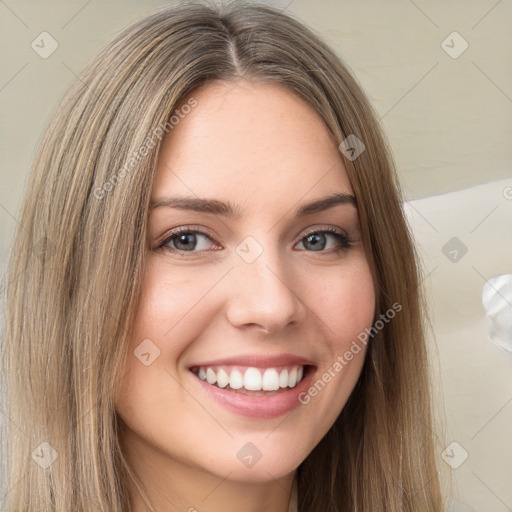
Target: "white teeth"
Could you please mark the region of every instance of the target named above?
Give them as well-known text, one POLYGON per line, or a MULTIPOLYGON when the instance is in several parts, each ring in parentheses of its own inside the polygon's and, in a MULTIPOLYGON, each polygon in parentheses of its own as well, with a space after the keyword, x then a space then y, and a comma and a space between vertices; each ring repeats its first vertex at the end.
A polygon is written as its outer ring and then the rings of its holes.
POLYGON ((244 388, 248 390, 255 391, 261 390, 262 381, 262 377, 260 372, 258 369, 250 367, 246 371, 244 375, 244 388))
POLYGON ((208 368, 206 372, 206 379, 209 384, 214 384, 217 380, 217 376, 215 372, 210 368, 208 368))
POLYGON ((230 378, 228 374, 222 369, 220 369, 217 373, 217 382, 218 386, 222 388, 226 387, 229 383, 230 378))
POLYGON ((294 366, 296 367, 285 368, 279 372, 276 368, 267 368, 264 371, 254 367, 247 368, 244 373, 238 370, 234 369, 229 372, 223 368, 219 368, 216 372, 213 368, 205 367, 199 367, 197 374, 201 380, 205 380, 211 385, 217 384, 218 387, 224 388, 229 385, 231 389, 237 390, 243 387, 247 390, 252 391, 275 391, 281 388, 294 388, 302 379, 304 370, 303 366, 294 366))
POLYGON ((288 387, 288 370, 286 369, 284 369, 281 373, 279 377, 279 386, 282 388, 288 387))
POLYGON ((262 389, 268 391, 279 390, 279 376, 277 370, 273 368, 265 370, 262 381, 262 389))
POLYGON ((239 389, 243 387, 244 383, 244 377, 240 371, 236 370, 232 370, 230 374, 230 380, 229 384, 232 389, 239 389))
POLYGON ((295 367, 290 371, 288 379, 288 387, 293 387, 296 385, 297 381, 297 368, 295 367))

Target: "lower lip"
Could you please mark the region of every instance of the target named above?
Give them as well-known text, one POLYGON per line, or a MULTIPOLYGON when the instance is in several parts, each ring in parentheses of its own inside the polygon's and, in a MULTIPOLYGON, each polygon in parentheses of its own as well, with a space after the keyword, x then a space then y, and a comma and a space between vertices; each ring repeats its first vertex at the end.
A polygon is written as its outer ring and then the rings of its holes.
POLYGON ((239 415, 255 419, 271 419, 281 416, 290 412, 301 404, 299 400, 299 395, 307 390, 315 373, 312 367, 308 367, 308 373, 296 387, 282 391, 275 395, 259 396, 247 395, 226 390, 209 384, 193 374, 194 379, 199 383, 204 391, 214 400, 222 405, 229 410, 239 415))

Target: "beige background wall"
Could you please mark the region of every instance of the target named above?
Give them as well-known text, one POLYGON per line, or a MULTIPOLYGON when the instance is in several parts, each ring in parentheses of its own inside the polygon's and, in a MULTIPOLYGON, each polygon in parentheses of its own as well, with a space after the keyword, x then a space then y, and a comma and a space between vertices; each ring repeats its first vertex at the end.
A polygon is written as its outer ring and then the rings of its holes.
MULTIPOLYGON (((512 272, 512 6, 511 0, 460 1, 394 0, 377 2, 337 0, 282 0, 271 2, 296 14, 332 44, 354 72, 373 103, 393 149, 409 204, 408 213, 425 262, 440 362, 440 380, 447 409, 447 443, 456 440, 469 454, 467 461, 451 471, 461 488, 451 511, 512 511, 512 436, 512 355, 491 344, 486 335, 488 327, 480 300, 482 284, 493 275, 512 272), (470 249, 462 261, 455 264, 441 252, 447 241, 455 235, 470 249)), ((146 1, 50 1, 0 0, 0 43, 2 47, 0 85, 0 271, 3 270, 34 151, 51 113, 75 76, 104 44, 127 25, 171 2, 162 0, 146 1), (42 32, 47 32, 58 42, 57 50, 44 60, 30 46, 42 32)))

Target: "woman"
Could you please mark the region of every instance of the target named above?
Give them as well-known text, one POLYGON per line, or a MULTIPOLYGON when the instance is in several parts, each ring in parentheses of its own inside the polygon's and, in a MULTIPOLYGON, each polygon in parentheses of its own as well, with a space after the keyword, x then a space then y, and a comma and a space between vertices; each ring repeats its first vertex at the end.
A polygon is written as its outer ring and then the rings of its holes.
POLYGON ((6 331, 3 347, 3 375, 8 417, 4 445, 8 484, 6 511, 276 511, 441 511, 443 507, 435 459, 418 271, 391 159, 374 114, 358 84, 335 55, 316 35, 290 16, 264 5, 236 2, 226 6, 190 3, 164 9, 127 29, 96 57, 65 97, 42 142, 34 164, 13 249, 6 300, 6 331))

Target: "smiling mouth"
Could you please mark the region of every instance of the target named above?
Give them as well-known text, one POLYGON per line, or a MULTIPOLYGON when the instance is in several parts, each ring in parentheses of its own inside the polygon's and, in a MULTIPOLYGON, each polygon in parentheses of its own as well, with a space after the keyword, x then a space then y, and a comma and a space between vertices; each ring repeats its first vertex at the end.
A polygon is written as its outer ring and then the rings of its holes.
POLYGON ((254 396, 270 396, 282 393, 295 388, 309 373, 313 367, 309 365, 292 365, 290 366, 285 366, 265 368, 234 366, 200 366, 190 368, 190 371, 201 380, 215 387, 236 393, 254 396))

